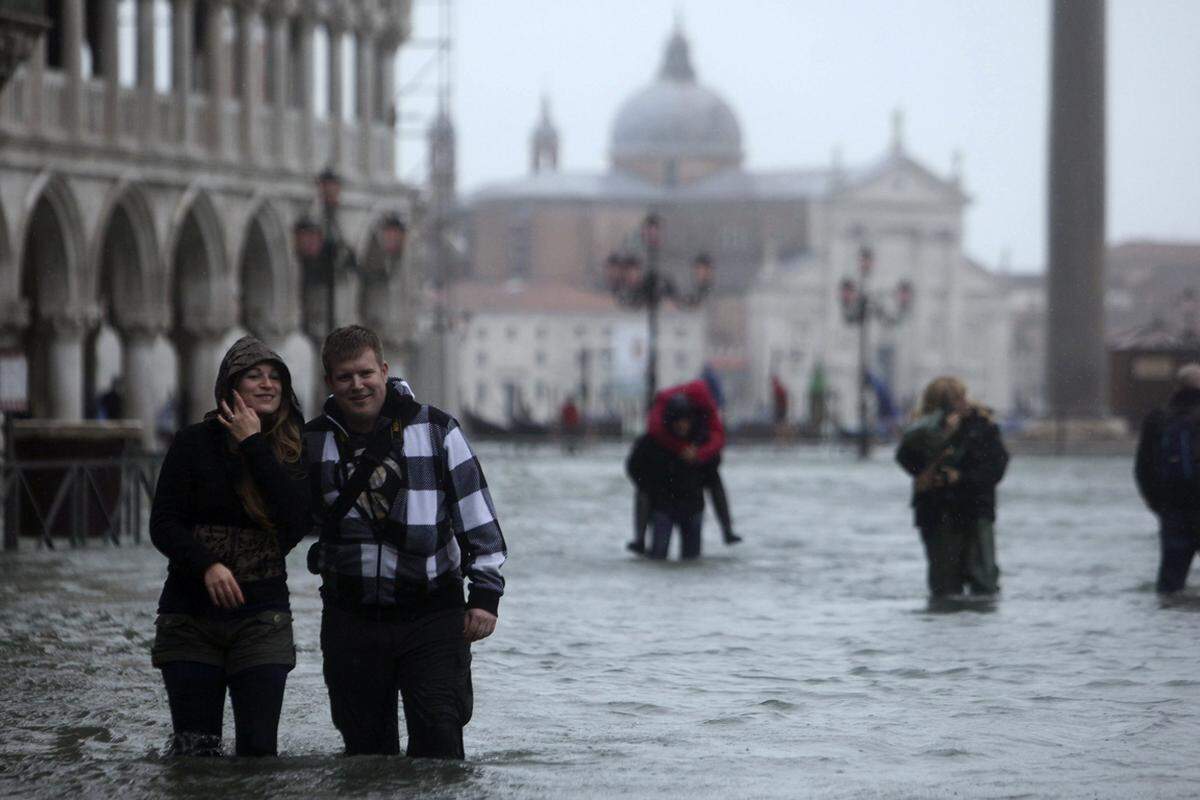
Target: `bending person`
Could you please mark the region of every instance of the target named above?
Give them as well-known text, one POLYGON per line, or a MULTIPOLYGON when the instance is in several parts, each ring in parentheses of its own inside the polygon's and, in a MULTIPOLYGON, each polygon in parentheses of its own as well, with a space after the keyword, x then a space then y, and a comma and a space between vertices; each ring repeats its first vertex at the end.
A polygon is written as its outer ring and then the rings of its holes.
MULTIPOLYGON (((707 369, 704 378, 657 392, 647 418, 647 432, 658 444, 701 470, 704 488, 708 491, 726 544, 731 545, 741 542, 743 538, 734 533, 727 494, 719 472, 722 452, 726 439, 718 401, 719 393, 714 374, 707 369), (666 411, 669 398, 680 394, 687 398, 693 411, 693 423, 686 438, 677 437, 666 422, 666 411)), ((639 553, 645 552, 645 532, 650 519, 646 498, 639 492, 635 498, 634 523, 634 538, 627 545, 627 549, 639 553)))
POLYGON ((991 595, 999 591, 994 538, 994 523, 996 516, 996 487, 1004 475, 1009 456, 988 410, 969 401, 965 384, 955 377, 941 377, 930 383, 924 391, 919 418, 905 430, 896 455, 897 462, 914 478, 912 501, 915 525, 920 531, 928 563, 928 586, 933 597, 962 594, 965 585, 972 595, 991 595))
MULTIPOLYGON (((647 433, 637 439, 627 460, 626 469, 639 494, 645 495, 653 531, 649 558, 664 559, 668 556, 670 537, 675 527, 679 527, 682 538, 682 558, 691 559, 700 556, 704 503, 703 488, 704 472, 701 466, 674 453, 647 433)), ((694 411, 686 395, 679 393, 669 397, 664 413, 668 428, 675 437, 688 438, 694 425, 694 411)))
POLYGON ((301 430, 303 419, 284 360, 253 337, 243 337, 232 346, 221 362, 215 388, 216 407, 202 422, 180 429, 168 450, 159 477, 151 513, 150 532, 153 543, 170 561, 159 604, 151 663, 161 671, 168 695, 173 727, 172 754, 220 755, 225 694, 229 689, 235 722, 237 755, 276 755, 279 717, 287 675, 296 663, 284 557, 307 531, 309 522, 307 482, 303 470, 301 430))

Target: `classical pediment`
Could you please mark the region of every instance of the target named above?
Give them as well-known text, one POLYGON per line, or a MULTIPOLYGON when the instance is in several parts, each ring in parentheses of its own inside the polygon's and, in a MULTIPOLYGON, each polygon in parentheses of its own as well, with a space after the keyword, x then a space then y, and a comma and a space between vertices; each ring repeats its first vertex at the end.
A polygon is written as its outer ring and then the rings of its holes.
POLYGON ((962 205, 970 200, 955 182, 941 178, 903 153, 893 152, 877 164, 850 178, 836 194, 840 199, 868 203, 898 203, 920 205, 962 205))

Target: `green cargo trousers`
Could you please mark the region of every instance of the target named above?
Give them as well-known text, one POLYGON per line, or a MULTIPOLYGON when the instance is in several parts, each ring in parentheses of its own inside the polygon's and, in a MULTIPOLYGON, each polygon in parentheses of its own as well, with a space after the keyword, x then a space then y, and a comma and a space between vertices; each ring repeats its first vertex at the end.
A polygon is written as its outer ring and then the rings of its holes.
POLYGON ((999 592, 999 569, 996 565, 994 527, 992 520, 980 519, 968 522, 945 518, 941 523, 921 531, 928 564, 928 583, 931 594, 936 597, 963 594, 965 586, 971 595, 989 595, 999 592))

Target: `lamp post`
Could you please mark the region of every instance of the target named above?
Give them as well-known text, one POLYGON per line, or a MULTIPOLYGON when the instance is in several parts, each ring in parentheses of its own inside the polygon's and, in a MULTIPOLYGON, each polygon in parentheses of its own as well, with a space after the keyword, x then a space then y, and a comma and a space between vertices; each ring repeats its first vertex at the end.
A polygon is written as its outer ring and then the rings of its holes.
POLYGON ((669 276, 661 274, 659 267, 661 240, 661 221, 657 214, 649 213, 641 225, 641 242, 646 253, 647 268, 643 270, 640 259, 633 252, 621 256, 614 253, 606 260, 605 277, 608 288, 620 305, 647 309, 648 345, 646 376, 646 408, 651 407, 657 386, 659 307, 664 300, 669 300, 681 309, 694 308, 700 305, 712 288, 714 270, 711 258, 702 252, 693 261, 694 287, 688 292, 681 291, 669 276))
POLYGON ((870 457, 871 443, 867 396, 869 351, 869 324, 872 318, 889 327, 897 325, 906 318, 911 308, 913 289, 909 281, 901 280, 894 289, 894 305, 887 304, 884 298, 873 294, 867 288, 874 261, 872 249, 864 245, 859 251, 859 279, 845 278, 840 283, 840 301, 843 317, 846 324, 858 327, 858 409, 859 431, 858 454, 860 459, 864 460, 870 457))
MULTIPOLYGON (((305 282, 309 290, 324 285, 326 305, 325 311, 326 335, 336 327, 336 288, 339 271, 359 271, 354 251, 343 240, 337 221, 342 185, 341 177, 331 169, 326 169, 319 174, 316 180, 317 193, 322 212, 321 222, 317 223, 305 215, 295 225, 293 231, 295 249, 305 269, 305 282)), ((400 264, 406 242, 407 228, 399 215, 392 213, 382 219, 376 234, 385 259, 382 271, 385 275, 400 264)))

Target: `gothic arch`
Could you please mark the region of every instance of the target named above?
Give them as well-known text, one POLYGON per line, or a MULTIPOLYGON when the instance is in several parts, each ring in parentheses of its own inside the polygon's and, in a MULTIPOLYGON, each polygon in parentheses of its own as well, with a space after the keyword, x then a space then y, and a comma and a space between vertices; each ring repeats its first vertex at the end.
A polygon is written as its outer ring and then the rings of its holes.
POLYGON ((280 214, 270 200, 260 199, 254 205, 245 227, 240 248, 239 270, 243 325, 256 336, 269 339, 284 335, 294 329, 298 323, 299 293, 298 278, 290 254, 289 236, 280 214))
POLYGON ((17 240, 20 247, 16 261, 20 266, 21 294, 32 300, 39 316, 45 316, 49 310, 75 309, 82 296, 81 262, 85 253, 83 218, 76 200, 66 179, 59 174, 44 172, 35 180, 27 193, 22 221, 17 240))
POLYGON ((122 180, 110 193, 105 205, 90 256, 92 268, 89 272, 97 280, 94 292, 99 302, 107 301, 110 320, 118 327, 162 325, 169 316, 169 301, 166 291, 166 275, 150 204, 142 187, 122 180))
POLYGON ((185 193, 178 206, 172 222, 168 251, 169 265, 167 272, 175 314, 176 326, 194 330, 208 329, 231 323, 237 317, 231 313, 233 297, 228 291, 229 269, 222 222, 208 192, 198 187, 192 187, 185 193))

